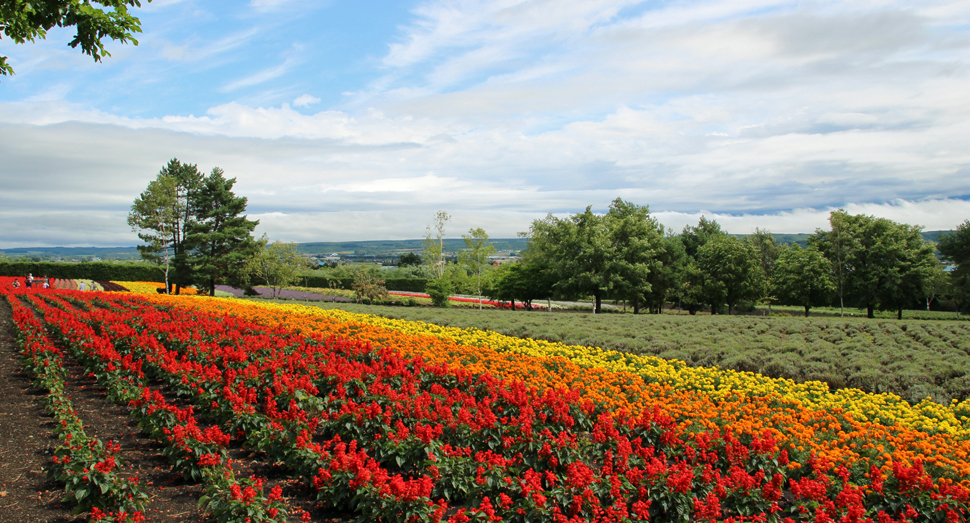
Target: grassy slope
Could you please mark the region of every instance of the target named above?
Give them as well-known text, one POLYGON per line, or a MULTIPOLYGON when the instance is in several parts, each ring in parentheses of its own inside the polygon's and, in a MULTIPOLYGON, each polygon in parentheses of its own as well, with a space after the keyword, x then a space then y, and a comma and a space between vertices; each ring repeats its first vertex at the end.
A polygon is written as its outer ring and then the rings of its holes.
POLYGON ((646 315, 545 312, 389 307, 346 304, 318 303, 319 306, 458 327, 476 327, 514 336, 528 337, 682 360, 697 366, 716 366, 802 381, 815 380, 824 381, 835 387, 854 387, 870 392, 893 392, 913 402, 929 396, 940 402, 970 397, 970 323, 949 321, 812 318, 791 317, 646 315))

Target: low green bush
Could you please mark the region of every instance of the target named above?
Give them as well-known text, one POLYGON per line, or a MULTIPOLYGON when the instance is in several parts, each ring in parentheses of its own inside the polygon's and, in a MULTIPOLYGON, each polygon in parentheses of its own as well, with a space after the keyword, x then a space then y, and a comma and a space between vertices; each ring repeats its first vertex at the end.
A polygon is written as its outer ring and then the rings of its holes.
POLYGON ((76 263, 56 262, 4 261, 0 265, 0 276, 21 277, 31 274, 35 277, 46 277, 62 279, 84 279, 98 281, 140 281, 165 282, 165 275, 163 267, 132 263, 128 264, 99 262, 76 263))

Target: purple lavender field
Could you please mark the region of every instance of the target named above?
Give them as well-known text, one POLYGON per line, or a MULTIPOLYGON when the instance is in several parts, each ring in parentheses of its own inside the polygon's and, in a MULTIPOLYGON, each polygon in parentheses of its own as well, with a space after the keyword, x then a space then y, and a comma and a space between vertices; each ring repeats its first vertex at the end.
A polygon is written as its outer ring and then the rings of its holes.
MULTIPOLYGON (((280 290, 277 297, 281 299, 300 300, 323 301, 336 302, 353 302, 350 298, 339 296, 328 295, 303 291, 289 290, 280 290)), ((224 285, 217 285, 215 289, 230 293, 237 297, 244 297, 244 290, 224 285)), ((260 297, 269 298, 273 298, 273 290, 267 287, 254 287, 253 289, 259 293, 260 297)))

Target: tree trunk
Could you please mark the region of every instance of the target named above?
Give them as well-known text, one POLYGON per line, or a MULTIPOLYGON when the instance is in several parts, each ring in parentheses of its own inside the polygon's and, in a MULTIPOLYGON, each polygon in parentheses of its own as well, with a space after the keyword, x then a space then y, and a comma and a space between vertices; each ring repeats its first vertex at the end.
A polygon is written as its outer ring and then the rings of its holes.
POLYGON ((810 316, 809 315, 810 306, 806 305, 805 307, 804 305, 805 312, 805 316, 806 318, 810 316))
POLYGON ((597 294, 594 294, 595 299, 594 310, 594 314, 602 312, 601 311, 601 297, 599 293, 595 293, 597 294))
MULTIPOLYGON (((165 261, 166 261, 165 274, 165 288, 166 294, 171 294, 171 289, 169 281, 169 258, 166 254, 165 261)), ((30 283, 28 279, 27 285, 29 288, 30 283)))
POLYGON ((633 299, 633 312, 635 315, 639 313, 640 306, 639 305, 639 298, 640 297, 636 296, 633 299))
POLYGON ((515 305, 515 301, 513 297, 510 301, 511 305, 511 311, 513 311, 514 312, 516 310, 515 305))
POLYGON ((867 318, 874 318, 874 306, 870 304, 867 308, 867 318))
POLYGON ((898 310, 897 316, 897 320, 902 320, 903 318, 903 309, 901 306, 898 310))

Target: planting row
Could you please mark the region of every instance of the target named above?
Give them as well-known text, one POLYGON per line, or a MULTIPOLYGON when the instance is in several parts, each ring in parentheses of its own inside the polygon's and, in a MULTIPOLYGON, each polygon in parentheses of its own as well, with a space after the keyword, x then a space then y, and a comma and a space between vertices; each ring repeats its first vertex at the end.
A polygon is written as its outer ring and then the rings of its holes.
POLYGON ((21 361, 37 387, 45 391, 45 410, 55 418, 54 431, 60 443, 54 450, 51 464, 48 468, 48 478, 64 485, 66 496, 62 501, 75 507, 73 513, 89 512, 90 520, 108 522, 138 522, 144 520, 143 509, 148 496, 139 488, 137 477, 118 474, 123 464, 117 457, 120 447, 112 441, 105 443, 87 434, 65 390, 66 372, 64 366, 64 354, 47 337, 41 324, 30 309, 21 304, 19 300, 11 298, 9 302, 12 308, 16 337, 21 353, 21 361))
MULTIPOLYGON (((226 445, 231 440, 214 425, 202 431, 191 407, 180 408, 168 402, 163 395, 148 386, 147 377, 141 370, 142 363, 131 357, 121 358, 108 341, 74 318, 77 311, 70 305, 48 295, 43 302, 34 296, 20 297, 43 314, 49 328, 107 391, 108 399, 134 407, 130 413, 137 419, 144 432, 163 443, 165 453, 173 465, 173 470, 189 479, 204 482, 207 491, 200 504, 220 522, 241 521, 285 521, 286 511, 278 488, 266 496, 262 491, 263 480, 254 477, 237 479, 226 456, 226 445)), ((105 444, 86 435, 60 385, 48 397, 48 404, 55 405, 54 415, 61 420, 58 431, 64 444, 56 449, 49 476, 64 485, 68 495, 65 501, 77 502, 76 513, 87 512, 91 521, 144 521, 143 508, 148 496, 138 488, 137 478, 118 474, 118 447, 110 442, 105 444), (56 403, 50 399, 59 390, 56 403)), ((15 299, 11 299, 19 331, 32 333, 22 345, 25 359, 39 360, 36 354, 43 354, 40 366, 28 364, 28 368, 45 370, 44 375, 64 375, 61 352, 45 335, 30 313, 15 299), (38 351, 30 342, 45 349, 38 351)))
POLYGON ((842 390, 832 393, 821 383, 802 384, 746 373, 689 367, 682 363, 533 340, 524 340, 473 329, 457 329, 296 305, 252 304, 221 300, 198 300, 157 297, 152 300, 213 312, 226 312, 271 326, 281 325, 312 335, 355 338, 433 363, 447 364, 511 380, 522 380, 543 391, 571 387, 615 413, 637 413, 659 406, 675 419, 681 434, 726 428, 755 435, 768 429, 802 459, 813 453, 836 465, 877 465, 885 474, 896 461, 910 466, 921 460, 938 476, 960 481, 970 476, 970 446, 964 404, 947 407, 928 402, 913 406, 890 394, 864 394, 857 390, 842 390))
MULTIPOLYGON (((454 368, 401 357, 395 349, 373 349, 360 342, 298 333, 278 321, 273 327, 181 307, 167 309, 133 297, 100 295, 89 312, 59 315, 55 309, 44 310, 66 333, 74 346, 88 339, 110 343, 117 355, 105 349, 99 357, 112 380, 124 381, 136 368, 125 369, 125 357, 199 408, 198 412, 225 433, 288 467, 293 473, 319 490, 321 504, 370 519, 390 521, 429 520, 585 520, 620 521, 648 517, 658 521, 721 520, 903 521, 916 517, 939 521, 965 517, 967 489, 934 475, 919 462, 893 461, 887 470, 863 460, 837 466, 823 456, 781 442, 776 431, 752 432, 747 426, 695 427, 688 432, 659 406, 632 415, 611 412, 564 387, 537 389, 454 368)), ((93 294, 63 293, 77 304, 90 303, 93 294)))

